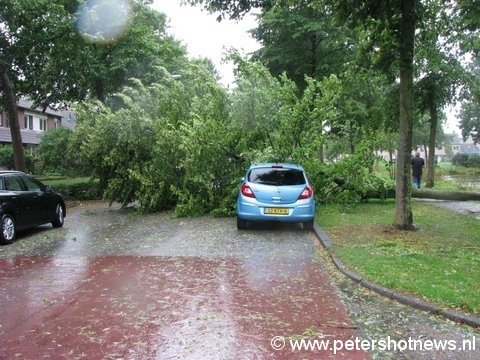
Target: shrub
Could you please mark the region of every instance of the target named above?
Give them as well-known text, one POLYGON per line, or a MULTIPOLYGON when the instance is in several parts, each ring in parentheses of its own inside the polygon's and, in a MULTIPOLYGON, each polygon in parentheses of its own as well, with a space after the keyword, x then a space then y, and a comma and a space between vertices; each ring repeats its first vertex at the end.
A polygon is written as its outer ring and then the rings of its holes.
MULTIPOLYGON (((12 170, 15 168, 13 152, 13 147, 9 145, 0 146, 0 167, 12 170)), ((35 160, 33 156, 25 151, 24 157, 25 155, 25 161, 28 173, 34 173, 35 169, 35 160)))
POLYGON ((42 170, 45 172, 52 172, 67 175, 81 175, 83 168, 78 164, 77 157, 70 149, 73 136, 73 131, 64 127, 59 127, 59 128, 46 132, 43 136, 39 146, 40 154, 40 158, 42 162, 42 170))
POLYGON ((460 166, 472 168, 473 167, 480 167, 480 155, 472 154, 455 154, 452 159, 452 164, 456 166, 460 166))
POLYGON ((321 202, 335 202, 345 204, 355 204, 366 198, 368 193, 373 192, 385 199, 390 191, 395 188, 395 184, 393 180, 387 178, 383 178, 368 170, 374 165, 375 157, 371 148, 373 144, 368 141, 363 141, 358 145, 355 153, 344 157, 336 162, 325 164, 314 173, 310 175, 315 186, 317 197, 321 202))
POLYGON ((44 180, 45 184, 52 185, 53 189, 57 192, 61 194, 66 200, 76 200, 80 201, 87 200, 98 200, 102 199, 103 195, 101 190, 97 181, 93 181, 89 179, 82 179, 77 181, 52 181, 44 180))
POLYGON ((466 167, 467 166, 468 158, 468 154, 455 154, 452 158, 452 164, 456 166, 462 166, 466 167))
POLYGON ((480 168, 480 155, 469 155, 467 162, 467 167, 476 168, 480 168))

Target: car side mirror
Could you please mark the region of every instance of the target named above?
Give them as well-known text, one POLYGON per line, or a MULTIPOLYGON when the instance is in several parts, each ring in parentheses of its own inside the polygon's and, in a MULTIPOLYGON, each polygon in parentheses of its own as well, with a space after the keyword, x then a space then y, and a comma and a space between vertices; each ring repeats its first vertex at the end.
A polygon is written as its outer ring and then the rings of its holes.
POLYGON ((240 180, 242 182, 246 181, 245 180, 245 177, 241 177, 240 180))
POLYGON ((51 185, 46 185, 45 188, 45 192, 49 193, 53 192, 53 189, 51 185))

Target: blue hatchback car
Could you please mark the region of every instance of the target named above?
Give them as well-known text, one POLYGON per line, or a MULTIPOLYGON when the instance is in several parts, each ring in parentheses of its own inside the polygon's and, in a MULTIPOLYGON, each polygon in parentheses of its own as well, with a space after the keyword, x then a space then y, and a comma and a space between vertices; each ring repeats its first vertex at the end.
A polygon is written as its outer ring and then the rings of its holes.
POLYGON ((266 221, 294 222, 303 223, 304 229, 312 229, 313 225, 315 209, 315 203, 313 195, 313 189, 302 167, 298 165, 285 163, 258 163, 250 166, 242 182, 237 201, 237 229, 246 229, 249 222, 266 221))

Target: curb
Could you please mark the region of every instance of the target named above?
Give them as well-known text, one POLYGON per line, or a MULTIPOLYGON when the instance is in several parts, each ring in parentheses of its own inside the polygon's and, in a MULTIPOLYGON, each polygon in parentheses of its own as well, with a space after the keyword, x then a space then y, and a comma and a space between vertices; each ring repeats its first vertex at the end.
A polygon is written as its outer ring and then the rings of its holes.
MULTIPOLYGON (((330 257, 333 263, 338 270, 353 281, 364 287, 377 293, 387 298, 423 311, 436 315, 442 316, 457 323, 463 324, 480 329, 480 317, 453 310, 447 310, 417 297, 394 290, 377 284, 365 279, 359 274, 351 270, 335 255, 329 252, 330 257)), ((319 225, 315 221, 313 229, 314 233, 322 245, 327 250, 331 250, 334 246, 333 241, 319 225)))

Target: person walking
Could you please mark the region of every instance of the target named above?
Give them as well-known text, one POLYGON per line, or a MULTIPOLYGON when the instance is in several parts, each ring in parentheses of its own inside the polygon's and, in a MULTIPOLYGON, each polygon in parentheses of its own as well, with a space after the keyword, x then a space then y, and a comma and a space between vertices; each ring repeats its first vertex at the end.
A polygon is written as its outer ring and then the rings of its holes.
POLYGON ((425 164, 424 158, 420 157, 420 152, 416 150, 414 158, 413 156, 411 161, 412 169, 412 173, 413 185, 415 188, 419 190, 421 186, 421 180, 423 169, 423 167, 425 164))

